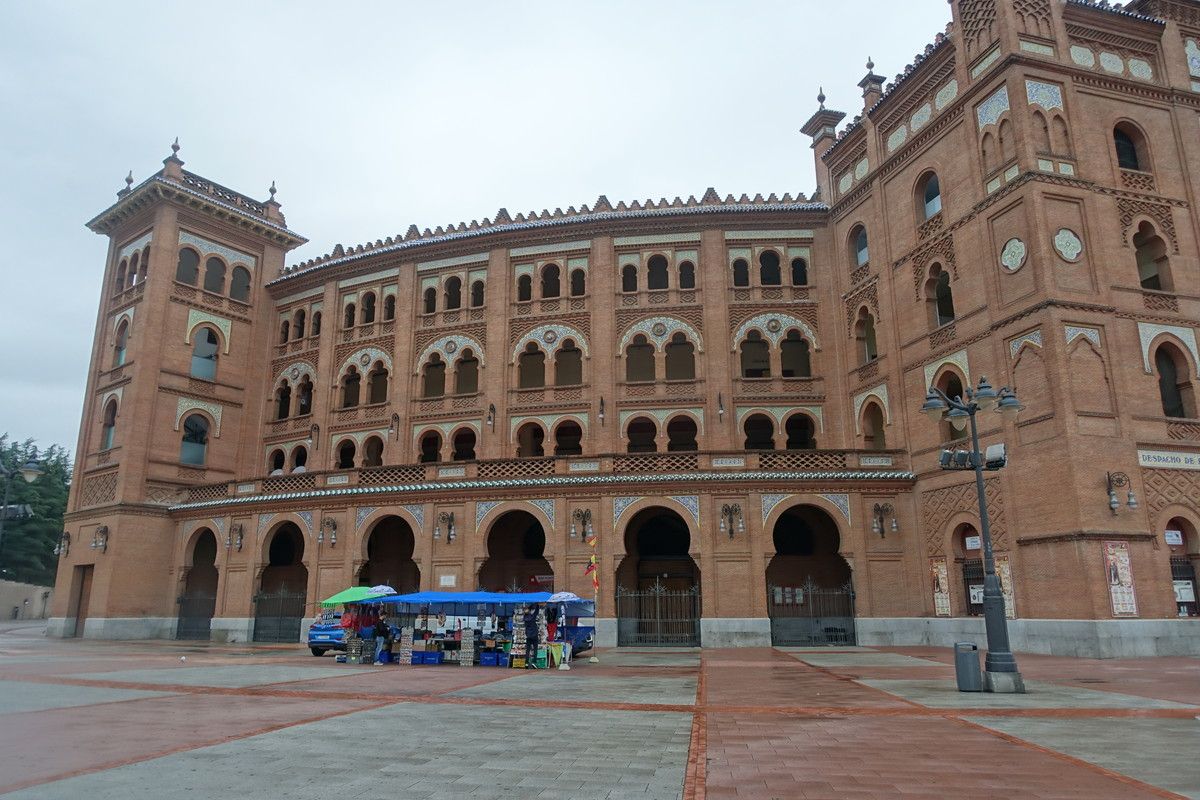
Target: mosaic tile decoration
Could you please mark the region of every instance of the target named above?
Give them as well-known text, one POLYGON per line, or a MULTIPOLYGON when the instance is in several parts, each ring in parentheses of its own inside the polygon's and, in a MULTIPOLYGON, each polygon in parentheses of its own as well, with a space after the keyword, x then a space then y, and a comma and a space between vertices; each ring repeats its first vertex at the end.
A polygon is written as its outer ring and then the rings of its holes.
POLYGON ((887 383, 883 383, 876 387, 864 391, 854 396, 855 434, 861 434, 861 410, 868 400, 873 397, 879 401, 883 411, 885 424, 890 424, 890 408, 887 383))
POLYGON ((849 495, 845 493, 830 493, 817 495, 835 505, 841 512, 848 524, 851 520, 850 511, 849 495))
POLYGON ((313 512, 306 510, 297 512, 296 514, 304 524, 307 531, 310 536, 312 535, 313 512))
POLYGON ((122 247, 117 254, 116 262, 126 258, 136 251, 139 251, 152 241, 153 231, 151 231, 122 247))
POLYGON ((345 373, 348 367, 353 363, 361 372, 365 372, 375 361, 382 361, 389 372, 393 369, 391 356, 378 348, 369 347, 358 350, 346 358, 339 367, 337 372, 339 376, 345 373))
POLYGON ((1027 343, 1041 348, 1043 345, 1041 329, 1037 329, 1013 338, 1009 343, 1010 353, 1010 358, 1015 358, 1021 347, 1027 343))
POLYGON ((218 255, 229 265, 239 264, 253 268, 258 263, 254 256, 211 241, 185 231, 180 230, 178 244, 183 245, 189 245, 195 248, 200 252, 202 261, 209 255, 218 255))
POLYGON ((309 361, 301 360, 289 364, 277 373, 274 379, 273 386, 278 386, 285 378, 290 382, 297 382, 307 375, 311 381, 317 373, 316 368, 309 361))
POLYGON ((936 93, 934 102, 935 106, 938 111, 942 110, 957 98, 959 85, 957 79, 952 79, 936 93))
POLYGON ((803 337, 811 343, 813 350, 819 350, 820 346, 817 337, 807 323, 795 316, 785 313, 766 313, 756 315, 745 321, 739 326, 733 337, 732 348, 735 350, 751 329, 758 330, 767 341, 771 342, 774 346, 778 346, 790 329, 798 329, 803 337))
POLYGON ((440 356, 442 361, 448 365, 452 365, 462 356, 466 349, 470 348, 479 362, 481 366, 485 365, 485 353, 482 345, 472 337, 460 334, 452 334, 440 338, 426 346, 420 355, 416 363, 417 371, 420 371, 429 360, 433 353, 437 352, 440 356))
POLYGON ((784 493, 772 494, 765 494, 761 495, 761 521, 764 526, 767 520, 774 509, 787 498, 794 496, 789 494, 784 493))
POLYGON ((187 397, 178 397, 174 430, 179 430, 183 417, 188 413, 194 411, 204 411, 212 417, 214 423, 213 436, 219 438, 223 408, 220 404, 187 397))
POLYGON ((1073 62, 1078 65, 1088 68, 1093 68, 1096 63, 1095 55, 1091 49, 1078 45, 1072 45, 1070 48, 1070 55, 1073 62))
POLYGON ((614 525, 628 508, 643 498, 641 497, 630 497, 613 497, 613 517, 614 525))
POLYGON ((1047 110, 1063 110, 1064 106, 1061 86, 1054 84, 1027 79, 1025 82, 1026 92, 1029 104, 1039 106, 1047 110))
POLYGON ((257 536, 261 537, 264 530, 278 514, 273 513, 258 514, 257 532, 257 536))
POLYGON ((1027 247, 1021 239, 1015 237, 1008 240, 1005 244, 1001 254, 1000 261, 1001 265, 1009 272, 1014 272, 1021 268, 1025 262, 1027 254, 1027 247))
POLYGON ((1010 109, 1007 86, 1002 86, 977 107, 978 124, 981 129, 996 124, 1002 115, 1010 109))
POLYGON ((375 507, 359 507, 356 512, 356 524, 355 531, 361 529, 365 520, 379 508, 375 507))
POLYGON ((693 495, 689 496, 670 496, 668 499, 674 500, 685 508, 690 513, 697 525, 700 523, 700 505, 698 496, 693 495))
POLYGON ((924 369, 924 387, 931 386, 935 375, 944 365, 952 365, 959 368, 964 378, 964 386, 971 383, 971 378, 966 350, 962 350, 926 365, 924 369))
POLYGON ((1186 327, 1140 322, 1138 326, 1140 343, 1142 348, 1145 373, 1152 374, 1149 346, 1159 334, 1169 334, 1177 338, 1190 351, 1194 363, 1200 363, 1200 350, 1197 345, 1197 340, 1194 329, 1186 327))
POLYGON ((678 318, 669 316, 655 316, 638 321, 629 327, 621 337, 619 348, 619 352, 623 353, 628 345, 636 335, 641 334, 658 350, 663 350, 677 332, 682 332, 685 336, 696 348, 697 352, 704 352, 703 339, 697 330, 690 324, 678 318))
POLYGON ((1064 327, 1064 333, 1067 344, 1069 344, 1077 338, 1082 337, 1086 338, 1094 344, 1097 348, 1101 348, 1101 342, 1100 331, 1096 328, 1068 325, 1064 327))
POLYGON ((184 341, 188 344, 192 344, 192 337, 197 327, 205 323, 213 325, 223 334, 224 343, 223 352, 227 355, 230 351, 230 345, 232 321, 226 318, 197 309, 192 308, 188 311, 187 334, 184 341))
POLYGON ((423 531, 425 517, 424 510, 424 506, 419 504, 403 505, 401 508, 410 514, 416 522, 416 527, 418 532, 423 531))
POLYGON ((561 324, 540 325, 528 332, 517 341, 512 353, 512 360, 515 364, 518 357, 525 349, 528 343, 533 342, 548 355, 552 355, 561 347, 563 342, 568 338, 573 339, 585 357, 589 355, 589 351, 587 339, 580 331, 573 327, 561 324))
POLYGON ((1083 243, 1075 232, 1066 228, 1062 228, 1054 235, 1053 245, 1058 254, 1066 261, 1073 263, 1078 260, 1083 251, 1083 243))

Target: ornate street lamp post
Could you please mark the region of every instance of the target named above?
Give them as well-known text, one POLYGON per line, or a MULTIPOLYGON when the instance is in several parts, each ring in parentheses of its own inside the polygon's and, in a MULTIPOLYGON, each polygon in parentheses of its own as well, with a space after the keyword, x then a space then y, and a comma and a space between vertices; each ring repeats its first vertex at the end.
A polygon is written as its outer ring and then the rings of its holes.
POLYGON ((964 395, 953 399, 937 388, 930 387, 921 410, 935 423, 945 418, 956 430, 961 430, 969 421, 971 438, 968 467, 974 470, 983 544, 984 578, 983 607, 988 651, 985 660, 985 687, 987 691, 1002 693, 1024 693, 1025 687, 1010 647, 1003 596, 995 567, 983 475, 986 464, 980 451, 976 417, 979 411, 995 410, 1008 420, 1014 420, 1022 407, 1013 391, 1006 386, 997 393, 985 378, 981 376, 978 387, 965 389, 964 395))
POLYGON ((37 459, 35 449, 34 457, 30 458, 24 465, 18 468, 8 468, 0 461, 0 477, 4 481, 3 501, 0 505, 0 545, 2 545, 5 521, 9 514, 9 505, 11 482, 18 475, 24 479, 26 483, 32 483, 44 473, 37 459))

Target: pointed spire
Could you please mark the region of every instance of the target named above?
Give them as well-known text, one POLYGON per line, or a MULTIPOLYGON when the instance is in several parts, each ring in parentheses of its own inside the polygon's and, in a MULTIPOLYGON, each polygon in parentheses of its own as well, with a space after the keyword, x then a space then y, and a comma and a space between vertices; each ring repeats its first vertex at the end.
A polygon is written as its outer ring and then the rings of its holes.
POLYGON ((119 198, 131 193, 132 185, 134 181, 131 169, 124 180, 126 186, 118 191, 117 195, 119 198))
POLYGON ((178 137, 176 137, 170 148, 172 152, 163 162, 164 168, 161 175, 178 180, 182 180, 183 176, 182 166, 185 162, 177 156, 180 149, 178 137))
POLYGON ((822 87, 819 87, 819 92, 817 98, 819 105, 819 110, 824 110, 825 106, 824 104, 827 99, 822 87))
POLYGON ((277 190, 275 180, 273 179, 269 188, 270 200, 274 201, 277 190))
POLYGON ((172 157, 176 157, 180 149, 179 138, 176 136, 171 146, 172 153, 172 157))

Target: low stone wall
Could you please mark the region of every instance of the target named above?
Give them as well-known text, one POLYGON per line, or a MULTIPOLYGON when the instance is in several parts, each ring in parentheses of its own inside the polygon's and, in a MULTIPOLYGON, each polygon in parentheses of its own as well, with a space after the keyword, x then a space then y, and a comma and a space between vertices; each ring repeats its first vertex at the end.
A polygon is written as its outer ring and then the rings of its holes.
POLYGON ((46 619, 53 600, 53 587, 4 580, 0 580, 0 620, 27 619, 46 619))

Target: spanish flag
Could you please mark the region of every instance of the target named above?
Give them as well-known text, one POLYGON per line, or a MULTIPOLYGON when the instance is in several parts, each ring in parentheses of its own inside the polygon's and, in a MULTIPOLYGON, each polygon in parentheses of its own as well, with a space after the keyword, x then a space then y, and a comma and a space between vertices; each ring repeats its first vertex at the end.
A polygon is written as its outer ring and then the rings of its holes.
POLYGON ((598 565, 594 562, 587 564, 585 571, 585 576, 591 574, 596 571, 598 565))

